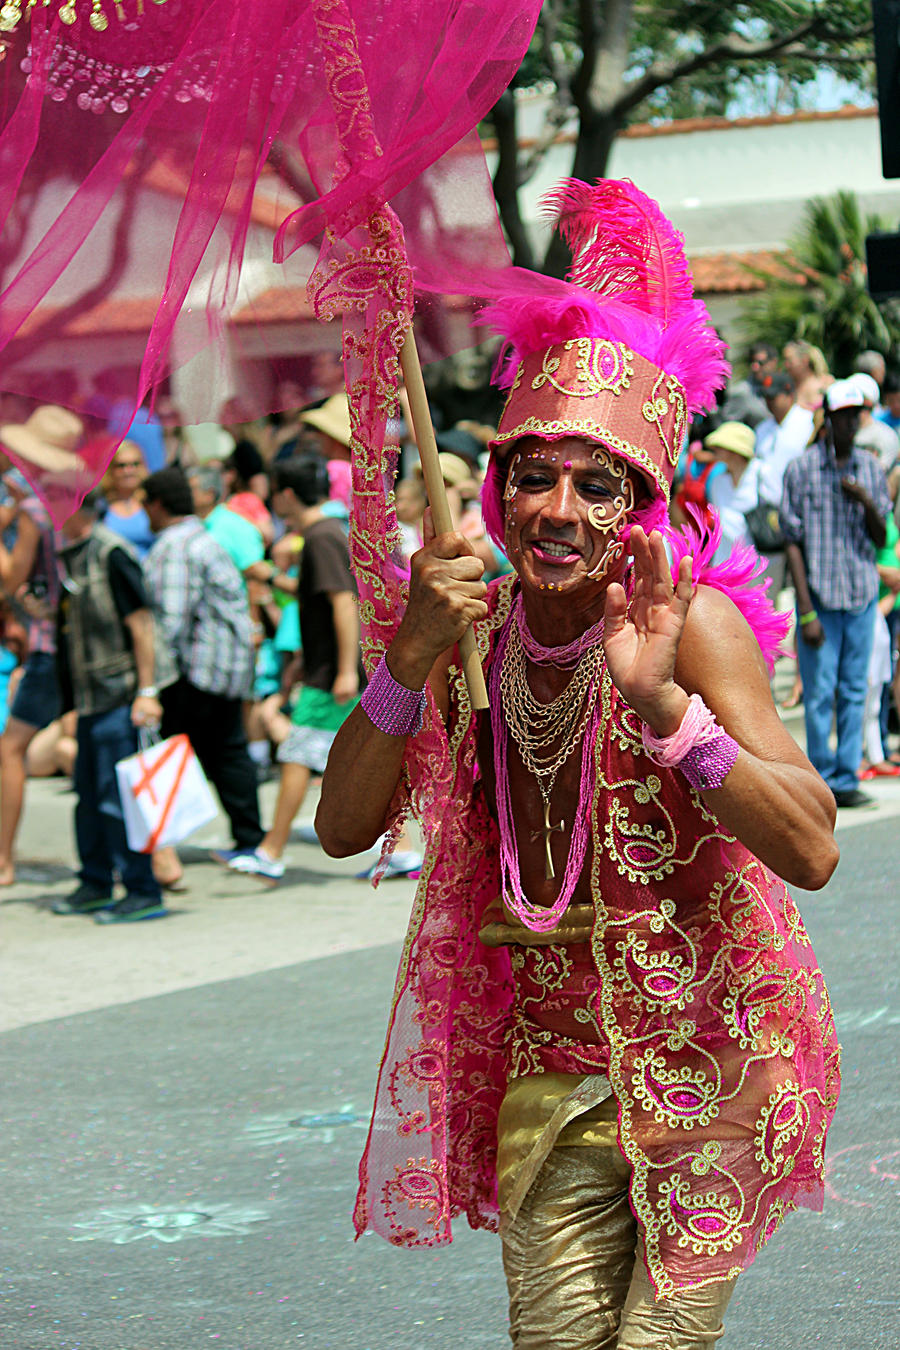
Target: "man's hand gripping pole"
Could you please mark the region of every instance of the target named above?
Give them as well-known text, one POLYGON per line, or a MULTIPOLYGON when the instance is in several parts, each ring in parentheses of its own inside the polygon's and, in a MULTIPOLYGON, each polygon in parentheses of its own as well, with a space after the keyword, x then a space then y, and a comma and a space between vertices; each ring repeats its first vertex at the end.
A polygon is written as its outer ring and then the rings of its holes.
MULTIPOLYGON (((436 534, 450 533, 454 528, 444 482, 419 359, 411 326, 406 332, 400 357, 421 464, 436 534)), ((483 671, 477 651, 473 629, 469 628, 458 642, 472 709, 483 710, 489 706, 483 671)))

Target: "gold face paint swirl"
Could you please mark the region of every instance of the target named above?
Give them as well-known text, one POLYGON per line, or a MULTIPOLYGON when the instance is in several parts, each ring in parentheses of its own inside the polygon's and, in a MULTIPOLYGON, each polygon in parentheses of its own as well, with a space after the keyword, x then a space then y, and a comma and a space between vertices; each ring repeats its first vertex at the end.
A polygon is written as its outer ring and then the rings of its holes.
MULTIPOLYGON (((634 489, 628 474, 628 466, 626 461, 613 455, 603 447, 599 446, 592 451, 592 457, 618 482, 619 487, 611 501, 592 505, 587 512, 590 524, 602 534, 618 534, 627 515, 634 505, 634 489)), ((598 581, 603 579, 624 554, 624 543, 617 537, 613 537, 595 566, 587 575, 592 579, 598 581)))

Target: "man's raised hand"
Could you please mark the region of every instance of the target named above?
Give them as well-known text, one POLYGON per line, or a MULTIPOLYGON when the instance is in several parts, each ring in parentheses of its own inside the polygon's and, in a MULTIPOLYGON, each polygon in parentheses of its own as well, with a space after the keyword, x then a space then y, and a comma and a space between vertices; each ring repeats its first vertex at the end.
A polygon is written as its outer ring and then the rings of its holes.
POLYGON ((604 649, 610 676, 625 700, 658 735, 670 735, 678 728, 688 704, 687 693, 676 684, 674 675, 677 652, 692 598, 692 558, 688 556, 681 560, 677 585, 673 587, 671 570, 660 531, 653 531, 649 538, 640 526, 634 526, 628 544, 634 560, 634 594, 629 610, 625 589, 616 582, 608 586, 605 613, 604 649))

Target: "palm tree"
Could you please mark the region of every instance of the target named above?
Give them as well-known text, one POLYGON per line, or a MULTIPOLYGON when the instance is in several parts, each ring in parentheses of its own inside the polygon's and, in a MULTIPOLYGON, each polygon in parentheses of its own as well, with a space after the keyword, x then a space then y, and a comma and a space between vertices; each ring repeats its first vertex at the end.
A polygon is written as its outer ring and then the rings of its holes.
POLYGON ((766 290, 747 301, 738 324, 749 341, 768 340, 780 350, 791 340, 804 340, 821 349, 835 375, 849 374, 860 351, 877 350, 888 358, 900 342, 900 307, 895 300, 879 304, 870 297, 866 286, 865 235, 890 228, 882 218, 873 214, 863 216, 855 194, 843 189, 830 198, 813 198, 807 203, 801 227, 789 242, 785 269, 773 282, 771 274, 749 269, 768 283, 766 290))

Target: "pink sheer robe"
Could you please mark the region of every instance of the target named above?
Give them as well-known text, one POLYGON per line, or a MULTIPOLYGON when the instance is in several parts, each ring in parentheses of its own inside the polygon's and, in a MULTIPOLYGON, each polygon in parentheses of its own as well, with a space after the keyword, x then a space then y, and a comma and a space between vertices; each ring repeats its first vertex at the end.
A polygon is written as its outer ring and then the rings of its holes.
MULTIPOLYGON (((284 406, 279 381, 297 378, 272 318, 295 324, 309 316, 304 291, 323 238, 322 261, 390 201, 402 221, 419 289, 479 295, 482 275, 508 270, 509 257, 498 223, 490 179, 475 128, 507 87, 528 48, 541 0, 264 0, 76 0, 48 5, 8 0, 0 16, 0 343, 2 389, 81 410, 115 400, 136 408, 179 368, 178 402, 185 424, 217 419, 228 396, 238 393, 245 417, 284 406), (238 380, 231 361, 248 356, 238 380)), ((61 523, 102 472, 109 458, 95 445, 68 481, 23 460, 20 466, 61 523)), ((442 308, 419 306, 425 350, 444 355, 460 346, 459 326, 442 308)), ((348 297, 356 281, 338 272, 330 281, 348 297)))
MULTIPOLYGON (((603 729, 596 746, 593 804, 594 992, 586 1001, 593 1021, 590 1060, 610 1079, 619 1109, 619 1146, 632 1165, 631 1199, 646 1245, 649 1274, 660 1296, 721 1279, 748 1265, 789 1209, 822 1206, 824 1139, 837 1101, 839 1053, 828 996, 800 917, 782 882, 722 828, 677 772, 659 769, 643 752, 638 719, 604 678, 603 729)), ((413 760, 412 800, 423 768, 450 790, 439 821, 431 811, 428 853, 398 977, 369 1143, 361 1165, 356 1221, 402 1246, 449 1241, 452 1216, 465 1214, 473 1226, 496 1227, 496 1121, 509 1070, 509 1042, 513 1001, 508 949, 484 947, 476 937, 483 911, 499 891, 497 834, 480 785, 473 720, 460 679, 453 680, 453 712, 446 737, 433 720, 424 737, 432 746, 428 761, 413 760)), ((492 614, 477 634, 485 656, 507 614, 513 578, 492 586, 492 614)), ((578 1067, 568 1047, 556 1056, 551 1044, 531 1067, 570 1072, 578 1067)))

